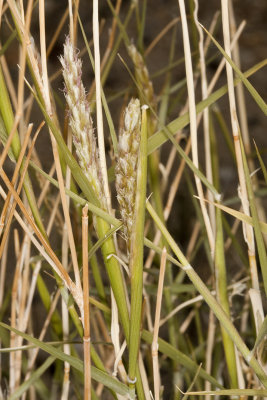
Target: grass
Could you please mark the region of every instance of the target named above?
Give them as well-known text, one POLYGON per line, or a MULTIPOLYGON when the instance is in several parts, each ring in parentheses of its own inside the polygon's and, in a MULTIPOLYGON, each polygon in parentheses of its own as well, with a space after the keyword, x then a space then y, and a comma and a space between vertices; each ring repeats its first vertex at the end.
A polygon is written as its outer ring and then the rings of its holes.
POLYGON ((173 398, 209 399, 213 396, 246 398, 252 396, 267 397, 266 308, 265 299, 267 291, 265 198, 266 194, 266 168, 264 162, 263 139, 253 143, 249 128, 250 106, 246 107, 244 94, 266 116, 267 106, 262 96, 249 79, 266 67, 266 59, 259 60, 246 71, 242 70, 239 40, 245 27, 244 21, 237 28, 232 1, 223 1, 208 26, 204 27, 199 19, 198 1, 175 1, 176 13, 147 45, 145 38, 151 5, 148 1, 127 3, 106 1, 107 22, 101 21, 98 0, 92 0, 91 15, 83 15, 84 1, 68 2, 53 36, 48 34, 45 0, 23 2, 9 0, 0 3, 2 30, 8 33, 0 51, 0 134, 1 142, 0 295, 0 399, 136 399, 143 400, 173 398), (50 57, 62 34, 66 38, 55 73, 50 74, 50 57), (18 51, 18 66, 15 79, 7 60, 11 51, 18 51), (151 67, 150 58, 153 53, 161 55, 166 42, 168 56, 151 67), (109 83, 118 64, 122 74, 114 84, 115 95, 110 92, 109 83), (221 178, 227 168, 235 180, 232 187, 221 178), (38 14, 38 37, 33 40, 31 30, 38 14), (219 60, 216 72, 211 76, 210 61, 219 60), (45 151, 37 144, 40 135, 46 138, 45 151), (86 30, 85 17, 92 19, 92 33, 86 30), (46 152, 49 156, 49 172, 45 161, 46 152), (223 86, 214 88, 220 77, 223 86), (94 79, 88 80, 88 68, 94 79), (221 76, 225 67, 226 77, 221 76))

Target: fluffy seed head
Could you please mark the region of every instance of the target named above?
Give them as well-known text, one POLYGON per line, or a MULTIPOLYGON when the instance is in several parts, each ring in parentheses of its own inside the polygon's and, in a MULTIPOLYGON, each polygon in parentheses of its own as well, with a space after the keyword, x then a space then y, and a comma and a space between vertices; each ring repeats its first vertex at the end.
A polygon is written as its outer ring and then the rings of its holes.
POLYGON ((77 52, 71 43, 68 36, 64 45, 64 56, 59 57, 63 68, 63 75, 65 83, 65 96, 70 113, 69 124, 73 133, 73 140, 81 169, 87 178, 96 196, 99 200, 102 207, 106 210, 106 200, 103 188, 103 178, 102 178, 98 151, 95 138, 92 119, 90 113, 90 107, 86 97, 86 93, 82 81, 82 63, 78 56, 77 52))
POLYGON ((138 156, 139 152, 141 125, 141 118, 140 103, 138 99, 132 99, 129 103, 124 114, 124 125, 119 134, 118 152, 118 156, 116 168, 116 182, 115 180, 118 201, 120 206, 121 217, 124 224, 124 232, 127 242, 129 251, 134 215, 136 191, 138 156))

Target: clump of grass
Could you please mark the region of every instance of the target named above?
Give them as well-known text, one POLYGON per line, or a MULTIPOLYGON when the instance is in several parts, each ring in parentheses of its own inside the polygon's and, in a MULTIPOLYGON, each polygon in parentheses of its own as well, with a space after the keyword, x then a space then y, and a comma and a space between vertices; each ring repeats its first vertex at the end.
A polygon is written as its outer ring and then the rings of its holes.
POLYGON ((191 397, 230 396, 266 398, 267 394, 266 335, 266 237, 267 228, 262 198, 266 196, 266 172, 260 137, 253 160, 247 126, 247 112, 241 90, 235 95, 235 86, 242 82, 261 113, 267 114, 267 104, 247 79, 267 64, 264 60, 241 73, 238 39, 245 24, 236 27, 232 2, 221 1, 222 17, 212 16, 210 28, 203 27, 198 20, 198 1, 191 2, 188 10, 183 0, 178 0, 177 17, 171 21, 145 47, 146 14, 152 11, 150 4, 133 2, 121 11, 121 1, 117 0, 115 8, 109 0, 106 5, 110 17, 103 26, 99 22, 98 0, 93 1, 93 38, 86 32, 79 16, 83 1, 73 4, 70 0, 51 42, 47 45, 45 1, 39 0, 40 55, 35 33, 31 32, 34 4, 9 0, 0 6, 2 31, 7 20, 10 33, 1 50, 0 83, 0 136, 3 148, 0 161, 2 209, 0 223, 0 340, 0 398, 123 399, 154 399, 191 397), (61 31, 67 36, 55 75, 48 76, 49 58, 61 31), (6 53, 16 42, 19 50, 18 89, 11 78, 6 53), (46 151, 38 146, 38 136, 46 123, 51 139, 51 165, 46 172, 46 151), (150 70, 151 52, 160 51, 162 38, 167 38, 168 48, 163 48, 165 67, 152 74, 150 70), (211 58, 219 56, 214 47, 220 52, 221 62, 209 85, 206 72, 211 58), (227 187, 228 198, 224 199, 226 184, 221 178, 225 167, 236 177, 234 187, 227 187), (125 76, 115 84, 115 97, 106 84, 117 68, 125 76), (227 72, 226 84, 214 92, 214 87, 225 64, 227 72), (229 115, 221 112, 221 100, 229 92, 229 115), (106 35, 107 26, 111 28, 107 48, 100 48, 100 35, 106 35), (114 101, 123 110, 121 128, 115 117, 114 101), (177 46, 177 28, 182 24, 183 52, 177 46), (223 34, 223 46, 213 37, 216 24, 223 34), (262 183, 258 172, 251 175, 258 161, 265 179, 262 183), (127 58, 117 60, 116 55, 124 46, 128 54, 127 58), (89 66, 95 72, 95 81, 85 79, 89 66), (181 81, 177 81, 176 67, 184 65, 181 81), (203 151, 201 120, 202 116, 205 146, 203 151), (227 147, 217 140, 223 133, 227 147), (61 107, 67 117, 61 124, 61 107), (40 121, 37 129, 32 123, 37 117, 40 121), (103 123, 102 104, 108 124, 103 123), (65 87, 63 97, 60 92, 63 79, 65 87), (64 24, 69 15, 69 29, 64 24), (229 152, 230 157, 222 157, 223 152, 229 152), (188 127, 189 137, 182 131, 188 127), (238 121, 240 107, 241 131, 238 121), (121 82, 127 82, 120 92, 121 82), (32 180, 39 184, 33 189, 32 180), (163 145, 169 141, 168 151, 163 145), (202 100, 196 103, 200 92, 202 100))

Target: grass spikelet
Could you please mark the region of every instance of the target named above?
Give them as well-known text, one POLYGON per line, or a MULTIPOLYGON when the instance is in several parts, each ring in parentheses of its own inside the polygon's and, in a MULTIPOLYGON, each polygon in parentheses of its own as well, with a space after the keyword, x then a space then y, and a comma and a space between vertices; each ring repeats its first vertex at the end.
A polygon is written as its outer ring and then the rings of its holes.
POLYGON ((125 111, 124 118, 124 126, 121 130, 119 135, 118 152, 118 158, 116 168, 116 183, 117 197, 120 207, 120 211, 124 226, 124 232, 127 242, 128 252, 130 248, 130 242, 134 216, 136 191, 137 173, 138 154, 140 142, 141 119, 140 102, 138 99, 131 99, 125 111))
POLYGON ((145 102, 149 104, 153 109, 156 103, 154 93, 153 85, 150 79, 148 70, 145 64, 145 62, 141 54, 139 53, 134 44, 130 44, 132 45, 128 46, 128 51, 131 58, 134 64, 137 82, 142 90, 142 92, 145 97, 145 102))
POLYGON ((90 107, 86 97, 86 92, 82 82, 82 63, 68 36, 64 45, 64 56, 60 57, 60 60, 63 67, 63 75, 65 83, 65 96, 70 112, 69 124, 73 133, 73 140, 80 165, 102 207, 106 210, 106 200, 103 189, 103 180, 100 167, 99 156, 93 126, 93 122, 90 114, 90 107))

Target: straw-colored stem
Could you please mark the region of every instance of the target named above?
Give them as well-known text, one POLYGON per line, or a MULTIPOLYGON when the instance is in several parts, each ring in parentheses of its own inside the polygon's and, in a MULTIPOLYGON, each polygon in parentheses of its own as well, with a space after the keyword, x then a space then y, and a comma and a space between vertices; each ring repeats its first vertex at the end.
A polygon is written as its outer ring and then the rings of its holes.
MULTIPOLYGON (((196 112, 195 98, 194 85, 191 55, 187 22, 184 0, 178 0, 181 16, 182 27, 185 58, 185 65, 187 81, 188 94, 189 104, 190 126, 190 134, 192 142, 192 159, 194 164, 198 169, 198 154, 197 135, 196 112)), ((199 177, 195 174, 195 180, 197 189, 200 199, 201 208, 205 224, 210 247, 212 255, 214 252, 214 236, 212 231, 211 224, 204 201, 203 189, 199 177)))
MULTIPOLYGON (((62 265, 53 251, 46 241, 43 236, 34 223, 27 211, 24 205, 11 184, 7 176, 3 170, 0 170, 3 179, 6 185, 11 192, 17 203, 24 215, 24 216, 42 244, 46 251, 49 255, 48 259, 50 260, 49 264, 51 265, 55 272, 59 274, 59 275, 66 285, 66 286, 72 293, 77 302, 78 306, 81 307, 80 295, 72 280, 62 266, 62 265)), ((42 255, 45 252, 42 250, 42 255)))
MULTIPOLYGON (((243 164, 242 159, 240 142, 239 137, 240 133, 238 121, 234 89, 233 72, 232 68, 229 63, 226 63, 226 71, 227 75, 228 89, 230 108, 232 131, 234 142, 237 166, 240 188, 240 197, 243 208, 246 215, 250 216, 248 197, 243 164)), ((259 284, 256 259, 253 228, 247 224, 244 224, 245 238, 248 248, 248 253, 252 283, 252 287, 259 290, 259 284)), ((228 0, 221 1, 222 17, 225 51, 228 56, 231 57, 229 24, 228 5, 228 0)))
POLYGON ((267 388, 267 377, 265 373, 242 339, 239 333, 220 305, 212 295, 207 287, 194 270, 180 249, 162 223, 160 219, 155 212, 148 200, 146 204, 149 213, 156 223, 172 249, 177 258, 183 266, 183 269, 196 288, 203 297, 208 305, 212 310, 225 329, 232 340, 247 362, 254 371, 263 385, 267 388))
MULTIPOLYGON (((50 134, 52 145, 53 154, 55 162, 59 186, 62 202, 63 211, 65 220, 67 225, 68 236, 72 259, 74 272, 75 276, 75 282, 77 286, 76 290, 82 292, 81 285, 79 268, 78 265, 76 249, 73 234, 71 222, 68 207, 67 201, 64 188, 64 183, 61 165, 56 141, 51 131, 50 130, 50 134)), ((40 0, 39 5, 40 40, 41 53, 42 73, 42 79, 43 83, 42 87, 44 95, 44 100, 47 111, 50 116, 53 113, 52 108, 50 97, 47 68, 46 48, 46 44, 45 37, 46 39, 45 28, 45 15, 44 0, 40 0)))
MULTIPOLYGON (((215 257, 216 278, 217 294, 218 302, 230 319, 230 311, 227 290, 227 280, 225 260, 224 249, 224 244, 222 222, 222 216, 221 211, 217 207, 216 212, 216 227, 217 231, 216 234, 215 257)), ((222 325, 221 329, 223 342, 227 365, 231 383, 231 388, 238 388, 237 372, 234 354, 235 354, 234 345, 231 339, 228 334, 222 325)))
POLYGON ((164 279, 166 264, 166 248, 163 248, 160 267, 159 280, 158 284, 157 297, 155 317, 154 325, 153 338, 151 349, 153 365, 154 389, 154 396, 155 400, 160 400, 160 378, 159 374, 158 351, 158 337, 160 317, 162 299, 164 279))
MULTIPOLYGON (((204 49, 204 42, 203 31, 200 27, 198 23, 198 9, 199 7, 198 0, 194 0, 195 5, 194 16, 195 21, 199 36, 199 40, 198 44, 200 61, 199 59, 200 66, 202 98, 203 100, 208 97, 208 86, 207 82, 206 69, 204 49)), ((209 182, 213 183, 213 178, 211 156, 210 134, 209 131, 209 109, 208 107, 203 110, 203 129, 204 133, 205 153, 205 159, 206 175, 209 182)), ((209 203, 209 215, 213 232, 215 234, 215 206, 211 203, 209 203)), ((207 194, 208 199, 212 202, 214 198, 211 192, 209 190, 207 194)))
MULTIPOLYGON (((27 130, 23 144, 21 149, 20 154, 16 163, 16 165, 11 182, 14 186, 17 179, 23 159, 28 143, 30 135, 31 135, 33 124, 30 124, 27 130)), ((2 209, 0 225, 0 230, 1 228, 0 235, 5 224, 5 220, 9 204, 10 204, 11 197, 11 193, 9 193, 4 205, 2 209)), ((0 253, 1 255, 1 250, 0 253)))
POLYGON ((96 96, 97 127, 98 139, 99 152, 100 166, 103 180, 104 190, 107 201, 108 209, 111 210, 111 201, 107 173, 107 168, 105 152, 104 132, 103 121, 102 107, 101 96, 101 74, 100 61, 99 38, 99 32, 98 9, 98 0, 93 0, 93 32, 95 67, 96 96))
MULTIPOLYGON (((0 100, 0 111, 9 137, 0 161, 1 167, 4 160, 5 155, 8 150, 8 144, 11 144, 12 150, 16 159, 18 159, 20 152, 20 141, 16 127, 19 121, 18 119, 14 119, 13 113, 9 97, 4 80, 1 67, 0 68, 0 89, 1 93, 0 100)), ((42 234, 46 237, 46 235, 36 202, 30 180, 30 179, 27 173, 24 180, 24 189, 32 212, 36 222, 42 234)))
MULTIPOLYGON (((28 152, 27 157, 25 161, 23 161, 23 168, 21 171, 21 175, 20 180, 18 184, 16 192, 19 195, 23 186, 27 172, 28 165, 30 160, 35 143, 36 140, 39 133, 39 129, 38 129, 34 137, 30 148, 28 152)), ((0 247, 0 259, 8 236, 8 234, 12 223, 13 215, 16 205, 15 199, 12 203, 5 226, 5 230, 2 239, 0 247)), ((21 151, 22 158, 26 149, 26 144, 31 130, 30 128, 25 137, 25 148, 24 150, 24 145, 21 151)), ((4 204, 8 204, 11 198, 12 198, 11 193, 10 191, 4 204)), ((13 178, 16 176, 16 167, 14 173, 13 178)), ((13 183, 11 182, 12 186, 13 185, 15 180, 13 179, 13 183)), ((19 165, 19 160, 17 162, 19 165)), ((3 212, 4 214, 4 210, 3 208, 3 212)), ((4 220, 4 215, 3 218, 4 220)))

